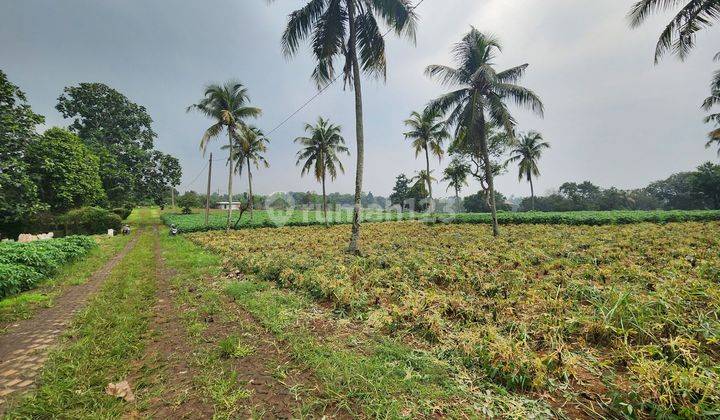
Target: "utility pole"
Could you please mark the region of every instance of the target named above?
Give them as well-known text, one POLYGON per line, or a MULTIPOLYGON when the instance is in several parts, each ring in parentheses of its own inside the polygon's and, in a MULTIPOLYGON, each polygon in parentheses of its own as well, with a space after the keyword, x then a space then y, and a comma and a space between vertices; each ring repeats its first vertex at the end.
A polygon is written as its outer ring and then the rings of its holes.
POLYGON ((213 156, 211 152, 209 159, 208 175, 207 186, 206 207, 205 214, 205 225, 208 226, 209 222, 210 201, 211 187, 211 177, 213 156))
POLYGON ((171 190, 171 206, 174 210, 175 208, 175 204, 174 191, 175 189, 173 185, 170 186, 171 190))

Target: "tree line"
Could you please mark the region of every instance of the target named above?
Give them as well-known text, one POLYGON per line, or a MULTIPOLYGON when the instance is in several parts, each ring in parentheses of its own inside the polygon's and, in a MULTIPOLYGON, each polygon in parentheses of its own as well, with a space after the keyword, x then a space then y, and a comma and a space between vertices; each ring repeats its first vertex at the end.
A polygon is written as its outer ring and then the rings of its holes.
POLYGON ((8 80, 6 74, 0 70, 0 185, 0 232, 7 234, 30 228, 44 220, 80 207, 99 206, 111 209, 130 207, 139 203, 163 204, 171 188, 179 185, 182 172, 177 158, 153 149, 156 134, 152 129, 152 121, 145 108, 134 103, 118 91, 100 83, 83 83, 65 88, 59 97, 56 107, 63 117, 73 120, 68 127, 52 127, 41 133, 36 129, 45 122, 45 118, 32 110, 23 91, 8 80))

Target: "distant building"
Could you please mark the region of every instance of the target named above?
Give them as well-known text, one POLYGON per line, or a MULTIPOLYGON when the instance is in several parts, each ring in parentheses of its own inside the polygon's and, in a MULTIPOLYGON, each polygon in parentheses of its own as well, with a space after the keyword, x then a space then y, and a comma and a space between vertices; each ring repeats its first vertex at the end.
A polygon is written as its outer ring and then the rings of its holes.
MULTIPOLYGON (((226 210, 230 207, 230 203, 226 201, 220 201, 222 202, 217 202, 215 206, 216 209, 221 209, 226 210)), ((232 205, 232 209, 235 210, 239 210, 240 208, 240 203, 238 202, 233 202, 232 205)))

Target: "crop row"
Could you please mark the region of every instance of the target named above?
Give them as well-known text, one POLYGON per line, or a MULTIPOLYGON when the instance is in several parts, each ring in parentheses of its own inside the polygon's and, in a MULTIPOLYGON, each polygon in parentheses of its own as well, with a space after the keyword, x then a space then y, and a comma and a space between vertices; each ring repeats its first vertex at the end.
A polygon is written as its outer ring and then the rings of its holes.
POLYGON ((485 226, 408 223, 367 224, 362 231, 362 257, 349 256, 343 247, 350 227, 337 226, 326 229, 309 227, 195 233, 189 239, 221 254, 236 268, 249 275, 293 289, 334 305, 337 312, 362 321, 377 332, 426 342, 422 345, 452 363, 468 367, 482 378, 502 385, 509 391, 546 395, 558 389, 566 389, 565 397, 596 395, 605 416, 703 417, 720 411, 720 222, 586 226, 545 225, 505 226, 500 238, 493 239, 485 226))
POLYGON ((0 298, 15 294, 35 287, 38 283, 56 272, 63 264, 82 257, 91 249, 96 246, 96 242, 91 237, 83 236, 70 236, 62 238, 22 243, 5 242, 0 244, 0 298))
MULTIPOLYGON (((672 211, 589 211, 567 212, 499 212, 498 217, 499 223, 504 225, 527 224, 588 225, 609 225, 641 223, 645 222, 658 223, 696 221, 720 221, 720 210, 694 210, 690 211, 674 210, 672 211)), ((236 226, 234 217, 231 225, 239 229, 248 228, 321 225, 325 223, 321 212, 309 211, 263 211, 256 211, 252 220, 247 213, 243 215, 242 219, 236 226)), ((373 211, 362 212, 362 220, 366 222, 374 222, 412 220, 416 219, 431 223, 449 223, 488 224, 492 221, 489 213, 434 214, 373 211)), ((212 212, 206 226, 204 214, 185 215, 169 213, 163 214, 162 219, 166 225, 174 224, 184 233, 223 230, 228 226, 226 213, 212 212)), ((328 213, 328 225, 348 224, 352 222, 352 213, 347 210, 328 213)))
MULTIPOLYGON (((274 211, 261 210, 255 211, 252 220, 247 211, 237 225, 237 229, 250 228, 276 227, 289 226, 312 226, 325 224, 325 220, 321 211, 292 210, 284 211, 274 211)), ((210 215, 208 223, 206 226, 204 213, 199 213, 187 215, 168 213, 162 215, 163 222, 167 225, 175 224, 181 232, 186 233, 219 230, 224 230, 227 225, 227 213, 214 211, 210 215)), ((408 220, 427 216, 419 213, 406 213, 387 211, 372 211, 363 211, 362 216, 362 222, 374 222, 408 220)), ((335 211, 328 212, 328 225, 334 225, 352 223, 352 210, 347 211, 335 211)), ((231 224, 234 228, 239 212, 235 212, 231 224)))

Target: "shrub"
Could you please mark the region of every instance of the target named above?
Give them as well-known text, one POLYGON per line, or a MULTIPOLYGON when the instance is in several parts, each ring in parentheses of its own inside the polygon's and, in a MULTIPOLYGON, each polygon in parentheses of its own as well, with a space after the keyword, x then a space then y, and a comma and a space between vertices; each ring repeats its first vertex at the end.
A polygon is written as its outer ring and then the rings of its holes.
POLYGON ((109 229, 119 230, 122 224, 122 220, 120 216, 105 209, 94 207, 86 207, 73 210, 59 217, 59 221, 64 227, 66 234, 98 234, 106 232, 109 229))
POLYGON ((121 208, 116 208, 112 209, 112 213, 116 214, 123 220, 127 219, 131 213, 132 209, 130 209, 123 207, 119 207, 121 208))

